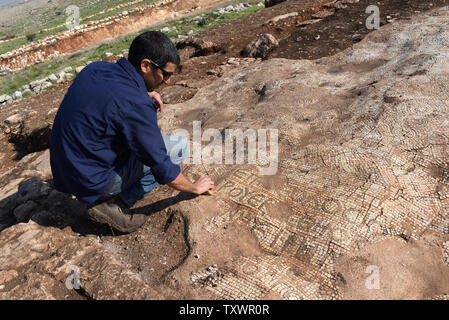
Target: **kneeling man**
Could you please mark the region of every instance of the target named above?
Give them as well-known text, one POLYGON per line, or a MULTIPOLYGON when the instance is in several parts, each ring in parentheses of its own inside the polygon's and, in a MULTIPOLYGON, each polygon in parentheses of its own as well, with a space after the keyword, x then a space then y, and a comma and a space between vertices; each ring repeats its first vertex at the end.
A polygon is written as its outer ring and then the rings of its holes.
POLYGON ((209 177, 202 177, 192 184, 183 176, 179 165, 189 152, 187 143, 180 137, 162 137, 157 121, 157 109, 162 110, 163 104, 159 95, 155 90, 163 83, 169 84, 170 78, 180 64, 180 58, 174 45, 163 33, 154 31, 144 33, 135 38, 130 46, 128 59, 122 58, 115 63, 99 61, 90 64, 82 70, 68 90, 57 113, 52 130, 50 149, 50 158, 55 188, 59 191, 75 195, 77 199, 89 204, 89 216, 100 223, 105 223, 122 232, 131 232, 143 225, 147 217, 143 214, 130 214, 128 209, 144 197, 159 184, 166 184, 177 190, 201 195, 215 185, 209 177))

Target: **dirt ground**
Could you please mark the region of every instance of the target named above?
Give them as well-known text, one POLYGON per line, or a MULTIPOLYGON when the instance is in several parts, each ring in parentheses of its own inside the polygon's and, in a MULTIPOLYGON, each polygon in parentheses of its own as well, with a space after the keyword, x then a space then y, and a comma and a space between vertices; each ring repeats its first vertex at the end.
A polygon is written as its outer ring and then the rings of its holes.
POLYGON ((395 299, 423 299, 434 296, 440 292, 444 292, 449 286, 449 279, 446 265, 441 258, 441 247, 436 244, 444 242, 443 237, 436 232, 426 232, 420 240, 405 240, 399 237, 388 239, 376 244, 370 244, 358 251, 346 255, 337 262, 336 269, 340 277, 340 285, 343 289, 345 298, 350 300, 395 299), (366 271, 361 274, 360 270, 366 271))
MULTIPOLYGON (((361 0, 357 3, 351 4, 345 9, 336 9, 335 14, 329 16, 314 24, 302 26, 281 41, 279 46, 274 50, 270 56, 272 58, 305 59, 316 59, 334 54, 349 47, 354 43, 361 41, 372 30, 368 30, 365 25, 366 18, 370 15, 365 13, 366 8, 374 3, 369 0, 361 0)), ((391 21, 400 20, 408 20, 414 14, 449 4, 449 0, 425 1, 391 0, 382 0, 374 2, 380 8, 380 26, 387 24, 389 19, 391 21)))

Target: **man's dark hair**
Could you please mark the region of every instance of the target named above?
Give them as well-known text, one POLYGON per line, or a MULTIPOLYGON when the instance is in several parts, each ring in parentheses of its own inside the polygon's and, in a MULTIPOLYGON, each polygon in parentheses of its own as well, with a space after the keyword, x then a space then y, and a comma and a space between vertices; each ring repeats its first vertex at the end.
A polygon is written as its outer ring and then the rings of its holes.
POLYGON ((140 68, 140 64, 143 59, 149 59, 156 63, 163 68, 169 62, 173 63, 179 66, 180 64, 180 58, 176 48, 170 39, 164 34, 158 31, 149 31, 144 33, 143 33, 136 37, 131 44, 129 51, 128 58, 129 62, 138 70, 140 68))

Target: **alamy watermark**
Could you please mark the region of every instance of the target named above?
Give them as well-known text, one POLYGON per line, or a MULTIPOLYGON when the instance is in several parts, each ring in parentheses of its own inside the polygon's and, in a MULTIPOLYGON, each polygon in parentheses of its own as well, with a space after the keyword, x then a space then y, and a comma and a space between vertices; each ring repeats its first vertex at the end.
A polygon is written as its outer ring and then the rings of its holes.
POLYGON ((370 14, 366 20, 365 23, 366 28, 370 30, 376 29, 376 30, 380 28, 380 10, 378 6, 374 5, 371 5, 366 8, 365 13, 370 14))
POLYGON ((366 267, 365 273, 370 274, 368 278, 365 281, 365 287, 370 290, 375 289, 380 289, 380 280, 379 267, 374 265, 370 265, 366 267))
POLYGON ((67 289, 71 290, 72 289, 76 289, 76 290, 80 289, 80 271, 78 267, 73 265, 71 265, 67 267, 65 273, 70 274, 66 279, 65 284, 67 289))
POLYGON ((71 5, 66 8, 65 12, 67 16, 65 24, 67 29, 70 30, 74 29, 80 26, 80 10, 78 6, 74 5, 71 5))
MULTIPOLYGON (((254 129, 228 128, 221 131, 210 127, 202 132, 201 121, 193 121, 193 132, 191 152, 191 157, 185 159, 183 162, 187 164, 226 164, 244 164, 246 155, 247 164, 251 164, 258 165, 259 175, 272 175, 276 174, 278 167, 278 129, 254 129), (203 147, 201 142, 210 142, 203 147), (245 141, 247 142, 245 149, 245 141)), ((190 135, 188 130, 184 129, 175 129, 170 136, 175 140, 177 136, 183 137, 185 141, 190 141, 190 135)), ((179 151, 183 149, 183 142, 181 142, 170 150, 170 156, 173 160, 179 157, 179 151)))

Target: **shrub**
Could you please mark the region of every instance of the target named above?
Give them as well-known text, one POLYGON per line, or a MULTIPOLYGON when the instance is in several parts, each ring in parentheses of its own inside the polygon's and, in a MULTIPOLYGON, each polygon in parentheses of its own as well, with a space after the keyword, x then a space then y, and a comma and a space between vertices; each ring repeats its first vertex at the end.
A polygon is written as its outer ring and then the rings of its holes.
POLYGON ((206 19, 205 18, 201 18, 203 19, 199 20, 198 25, 199 26, 201 27, 206 25, 207 23, 206 19))
POLYGON ((31 42, 35 39, 36 35, 37 34, 34 33, 26 35, 26 39, 30 42, 31 42))

